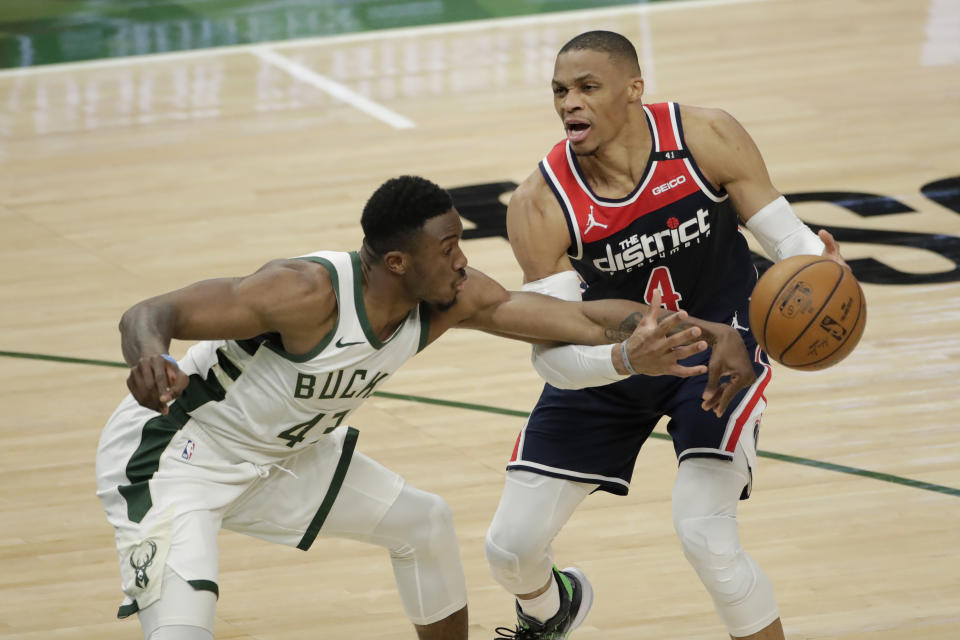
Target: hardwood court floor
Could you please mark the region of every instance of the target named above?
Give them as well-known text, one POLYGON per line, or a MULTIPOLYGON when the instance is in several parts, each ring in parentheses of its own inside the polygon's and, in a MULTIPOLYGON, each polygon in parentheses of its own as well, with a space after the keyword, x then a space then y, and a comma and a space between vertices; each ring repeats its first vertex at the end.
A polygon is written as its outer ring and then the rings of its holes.
MULTIPOLYGON (((960 639, 960 407, 956 382, 960 367, 960 292, 954 260, 960 229, 956 200, 954 181, 922 194, 920 186, 960 175, 960 55, 955 2, 779 0, 766 2, 686 3, 358 36, 0 73, 0 350, 102 361, 104 365, 0 356, 0 638, 22 640, 139 638, 136 622, 112 619, 121 595, 111 532, 94 495, 93 460, 99 429, 125 392, 121 361, 116 323, 125 307, 147 296, 205 277, 246 274, 270 258, 359 246, 361 205, 380 181, 401 173, 420 173, 449 188, 522 180, 560 135, 548 86, 555 51, 570 37, 589 28, 619 29, 640 45, 650 99, 723 107, 741 120, 756 139, 780 189, 788 193, 854 192, 895 198, 904 212, 862 216, 829 201, 797 203, 797 212, 811 223, 844 228, 847 259, 877 259, 913 284, 864 283, 870 316, 861 345, 842 365, 816 374, 777 369, 770 387, 754 496, 740 508, 744 544, 773 578, 789 639, 960 639), (327 79, 351 91, 333 99, 327 79)), ((361 450, 402 473, 412 484, 445 496, 455 513, 471 601, 472 638, 485 639, 513 617, 511 601, 487 574, 481 540, 499 498, 505 460, 540 387, 525 346, 470 332, 454 332, 414 360, 383 390, 449 402, 441 406, 380 395, 356 414, 361 450), (499 413, 455 403, 510 409, 499 413)), ((578 640, 725 638, 708 597, 683 559, 672 531, 669 499, 675 464, 670 443, 654 438, 642 452, 629 497, 593 496, 554 542, 558 563, 578 563, 594 581, 598 598, 578 640)), ((410 638, 385 552, 354 543, 322 540, 308 554, 225 532, 222 539, 218 637, 235 639, 410 638)), ((464 243, 472 264, 515 288, 521 277, 505 239, 490 237, 464 243)), ((841 197, 852 209, 877 201, 866 196, 841 197)))

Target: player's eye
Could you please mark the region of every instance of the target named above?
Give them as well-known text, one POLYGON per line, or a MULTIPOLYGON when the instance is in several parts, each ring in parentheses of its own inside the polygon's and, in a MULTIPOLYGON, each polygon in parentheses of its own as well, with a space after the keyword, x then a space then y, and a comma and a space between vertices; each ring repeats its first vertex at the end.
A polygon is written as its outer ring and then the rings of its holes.
POLYGON ((554 87, 553 90, 554 95, 558 97, 561 97, 566 94, 567 90, 563 87, 554 87))

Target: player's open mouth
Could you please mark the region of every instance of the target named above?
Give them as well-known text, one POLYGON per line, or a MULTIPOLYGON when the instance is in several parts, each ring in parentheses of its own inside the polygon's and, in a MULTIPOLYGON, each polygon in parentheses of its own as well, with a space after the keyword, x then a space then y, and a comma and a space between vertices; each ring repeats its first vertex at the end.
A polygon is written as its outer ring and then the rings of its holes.
POLYGON ((463 277, 454 282, 454 288, 456 291, 460 291, 464 288, 466 280, 467 280, 467 276, 463 276, 463 277))
POLYGON ((567 136, 569 141, 575 143, 581 141, 586 138, 592 126, 587 121, 573 120, 569 120, 564 123, 567 136))

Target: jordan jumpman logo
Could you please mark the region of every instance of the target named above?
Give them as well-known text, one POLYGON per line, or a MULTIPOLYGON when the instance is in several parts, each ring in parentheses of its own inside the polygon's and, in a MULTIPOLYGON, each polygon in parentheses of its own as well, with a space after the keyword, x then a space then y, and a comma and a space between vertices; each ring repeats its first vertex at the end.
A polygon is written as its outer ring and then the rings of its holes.
POLYGON ((595 220, 594 213, 594 209, 593 205, 589 205, 590 207, 590 212, 587 219, 587 226, 584 231, 584 235, 589 233, 593 227, 597 227, 608 228, 608 225, 600 223, 595 220))

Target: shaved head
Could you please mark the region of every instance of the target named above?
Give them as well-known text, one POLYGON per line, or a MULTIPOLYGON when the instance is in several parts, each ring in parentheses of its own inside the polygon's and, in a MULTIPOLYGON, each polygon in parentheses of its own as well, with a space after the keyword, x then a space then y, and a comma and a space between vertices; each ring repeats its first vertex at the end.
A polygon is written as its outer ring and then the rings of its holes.
POLYGON ((632 74, 640 75, 640 68, 636 49, 628 39, 618 33, 607 31, 598 30, 583 33, 573 38, 560 49, 558 56, 569 51, 584 50, 591 50, 606 53, 616 64, 622 64, 627 71, 632 74))

